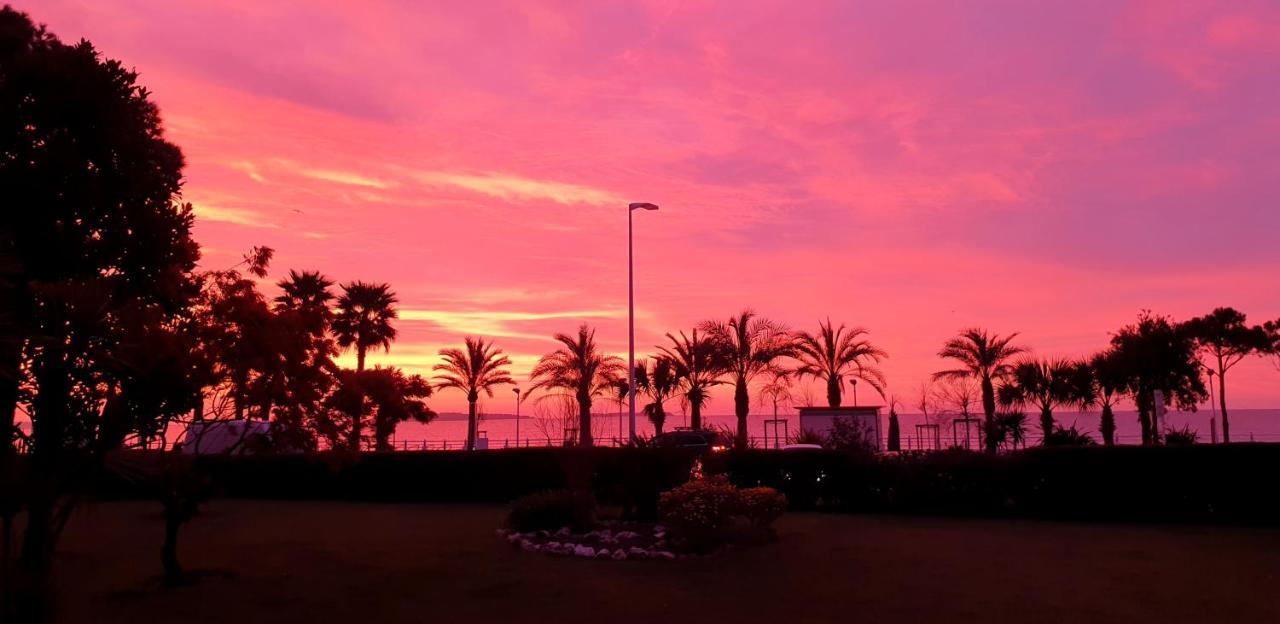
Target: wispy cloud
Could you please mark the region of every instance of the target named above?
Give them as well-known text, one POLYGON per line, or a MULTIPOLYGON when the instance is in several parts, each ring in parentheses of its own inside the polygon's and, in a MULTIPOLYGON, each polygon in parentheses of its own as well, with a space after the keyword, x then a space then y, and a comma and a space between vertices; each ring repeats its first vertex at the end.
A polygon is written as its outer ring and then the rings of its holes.
POLYGON ((514 337, 543 340, 551 339, 547 332, 536 333, 514 329, 510 325, 515 324, 559 319, 614 318, 621 318, 625 316, 625 309, 608 309, 568 310, 543 312, 507 311, 470 311, 414 309, 400 309, 400 319, 406 321, 432 322, 440 325, 446 329, 457 333, 490 336, 514 337))
POLYGON ((419 171, 412 174, 416 180, 429 186, 458 188, 506 200, 547 200, 566 205, 582 204, 591 205, 617 205, 623 203, 621 196, 611 191, 577 184, 525 178, 498 173, 466 174, 437 171, 419 171))
POLYGON ((193 201, 193 209, 197 218, 202 220, 229 223, 244 226, 260 228, 279 229, 280 226, 268 220, 260 214, 250 210, 203 202, 193 201))

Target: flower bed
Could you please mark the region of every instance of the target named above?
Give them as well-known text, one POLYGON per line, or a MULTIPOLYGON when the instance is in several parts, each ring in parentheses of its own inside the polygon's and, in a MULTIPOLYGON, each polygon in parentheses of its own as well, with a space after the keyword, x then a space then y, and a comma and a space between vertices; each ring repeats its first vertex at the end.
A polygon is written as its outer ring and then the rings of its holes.
POLYGON ((647 559, 672 560, 680 557, 670 550, 666 537, 666 529, 660 525, 627 523, 607 526, 584 533, 573 533, 566 527, 556 531, 538 530, 524 533, 500 528, 498 533, 512 545, 526 551, 555 555, 614 560, 647 559))

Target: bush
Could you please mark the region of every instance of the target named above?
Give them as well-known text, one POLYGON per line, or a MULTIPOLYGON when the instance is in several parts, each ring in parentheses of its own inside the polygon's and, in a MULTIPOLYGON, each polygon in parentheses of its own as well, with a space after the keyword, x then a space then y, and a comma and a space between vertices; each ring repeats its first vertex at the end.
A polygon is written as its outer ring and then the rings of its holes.
POLYGON ((712 477, 689 482, 660 496, 660 517, 671 533, 671 539, 677 549, 695 552, 705 552, 723 544, 753 537, 745 529, 771 534, 771 525, 785 510, 786 499, 774 489, 765 487, 739 489, 723 477, 712 477))
POLYGON ((1198 432, 1190 429, 1190 425, 1185 425, 1180 429, 1170 429, 1166 430, 1163 440, 1166 445, 1175 446, 1181 446, 1197 444, 1198 438, 1198 432))
POLYGON ((518 532, 530 532, 540 530, 554 531, 566 527, 575 532, 584 532, 590 530, 595 522, 595 502, 589 494, 567 490, 557 490, 528 495, 517 500, 509 513, 507 523, 509 528, 518 532))
POLYGON ((1045 446, 1090 446, 1095 444, 1094 440, 1087 434, 1078 430, 1074 424, 1070 427, 1066 428, 1059 426, 1043 439, 1042 444, 1045 446))

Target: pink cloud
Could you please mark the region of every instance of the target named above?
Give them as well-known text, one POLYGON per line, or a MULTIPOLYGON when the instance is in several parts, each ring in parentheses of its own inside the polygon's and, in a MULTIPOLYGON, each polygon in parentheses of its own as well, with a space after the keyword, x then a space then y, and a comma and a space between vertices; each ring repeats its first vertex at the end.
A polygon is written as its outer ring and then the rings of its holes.
MULTIPOLYGON (((65 39, 84 37, 139 71, 162 108, 169 133, 188 156, 186 197, 197 205, 197 232, 209 267, 230 266, 250 244, 275 246, 279 268, 315 268, 339 278, 392 282, 407 308, 400 342, 377 361, 428 370, 436 350, 473 331, 497 336, 523 374, 551 334, 588 320, 612 351, 625 350, 625 201, 660 202, 661 211, 636 216, 638 343, 648 348, 668 332, 748 305, 799 326, 827 317, 865 326, 894 355, 886 367, 893 388, 912 387, 937 366, 936 346, 959 327, 979 323, 1001 332, 1018 330, 1043 353, 1085 354, 1144 307, 1185 317, 1228 303, 1261 319, 1280 316, 1280 296, 1266 267, 1280 266, 1275 198, 1280 195, 1279 41, 1275 8, 1252 2, 1043 3, 647 2, 346 3, 168 2, 145 0, 124 6, 50 0, 23 7, 65 39)), ((1275 376, 1257 361, 1232 393, 1240 406, 1275 406, 1275 376)), ((456 397, 440 397, 441 408, 457 408, 456 397)))

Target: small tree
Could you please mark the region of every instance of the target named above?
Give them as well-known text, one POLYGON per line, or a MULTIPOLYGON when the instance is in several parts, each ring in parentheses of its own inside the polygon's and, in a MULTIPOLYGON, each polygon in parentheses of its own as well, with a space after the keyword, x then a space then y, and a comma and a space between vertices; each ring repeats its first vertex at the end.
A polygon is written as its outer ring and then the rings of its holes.
MULTIPOLYGON (((959 335, 946 342, 938 354, 940 358, 952 360, 959 364, 957 368, 940 371, 934 374, 934 379, 951 379, 964 378, 976 380, 980 385, 982 405, 985 418, 985 429, 990 430, 994 427, 996 408, 995 383, 1005 378, 1012 370, 1009 360, 1014 356, 1024 352, 1024 348, 1011 344, 1018 334, 1014 333, 1003 337, 979 328, 970 328, 961 331, 959 335)), ((998 449, 995 441, 988 437, 987 450, 993 453, 998 449)))
POLYGON ((656 357, 649 360, 641 360, 636 362, 636 385, 638 390, 646 395, 650 401, 643 408, 643 412, 654 427, 656 435, 662 435, 666 420, 664 403, 678 388, 679 382, 674 365, 671 360, 665 357, 656 357))
POLYGON ((747 449, 750 403, 749 386, 752 380, 763 374, 779 374, 784 372, 779 360, 795 355, 794 338, 784 325, 759 316, 751 310, 746 310, 725 321, 706 321, 700 325, 715 345, 723 364, 723 368, 734 384, 734 401, 737 423, 735 447, 739 449, 747 449))
POLYGON ((878 367, 879 360, 888 357, 886 352, 870 343, 865 337, 870 331, 860 327, 848 328, 843 324, 835 328, 829 319, 819 323, 819 332, 813 335, 803 331, 796 333, 794 345, 795 355, 801 364, 794 370, 799 377, 809 376, 826 382, 828 407, 841 407, 843 384, 846 377, 867 382, 879 395, 884 396, 885 377, 878 367))
POLYGON ((1042 436, 1047 437, 1054 431, 1053 409, 1058 406, 1082 405, 1089 400, 1091 392, 1091 379, 1088 368, 1082 363, 1065 359, 1047 360, 1034 360, 1028 359, 1015 364, 1011 373, 998 390, 998 400, 1002 405, 1019 407, 1025 405, 1035 406, 1039 411, 1042 436))
POLYGON ((1144 444, 1158 443, 1159 434, 1155 417, 1156 410, 1155 399, 1157 390, 1163 395, 1166 404, 1175 402, 1180 408, 1194 411, 1197 404, 1208 396, 1200 372, 1200 365, 1196 358, 1196 343, 1189 333, 1166 317, 1145 311, 1140 314, 1136 323, 1122 328, 1111 339, 1111 353, 1118 377, 1126 394, 1134 401, 1138 411, 1144 444))
POLYGON ((660 357, 670 362, 678 384, 676 390, 689 408, 690 427, 699 430, 703 428, 701 410, 710 398, 710 388, 725 383, 720 378, 724 371, 722 358, 716 343, 694 329, 690 336, 681 331, 678 336, 669 333, 666 335, 672 346, 659 346, 660 357))
POLYGON ((1246 315, 1230 307, 1219 307, 1209 314, 1186 321, 1182 327, 1194 341, 1198 351, 1210 358, 1219 381, 1218 390, 1224 443, 1230 443, 1230 430, 1226 397, 1226 373, 1247 356, 1265 354, 1271 350, 1273 341, 1264 325, 1248 325, 1246 315))
POLYGON ((579 443, 583 446, 593 446, 591 411, 593 400, 615 386, 625 369, 620 358, 602 353, 595 340, 595 331, 583 323, 576 335, 556 334, 553 338, 562 345, 554 351, 543 356, 531 371, 532 388, 561 392, 571 395, 577 403, 579 410, 579 443))
POLYGON ((510 359, 499 349, 495 348, 492 342, 486 342, 481 338, 465 337, 465 350, 453 348, 443 349, 439 352, 445 361, 434 366, 433 370, 443 372, 435 376, 439 387, 459 389, 466 393, 468 404, 468 428, 466 442, 466 450, 474 450, 478 427, 477 404, 480 392, 484 391, 488 397, 493 398, 493 388, 499 385, 515 383, 506 367, 510 365, 510 359))

